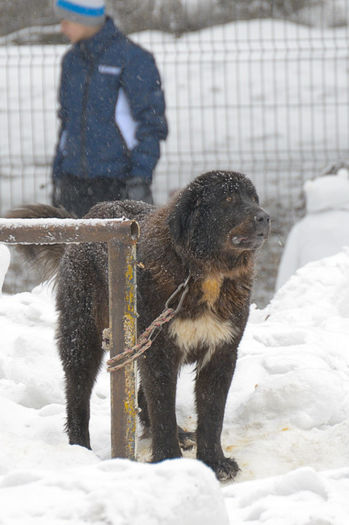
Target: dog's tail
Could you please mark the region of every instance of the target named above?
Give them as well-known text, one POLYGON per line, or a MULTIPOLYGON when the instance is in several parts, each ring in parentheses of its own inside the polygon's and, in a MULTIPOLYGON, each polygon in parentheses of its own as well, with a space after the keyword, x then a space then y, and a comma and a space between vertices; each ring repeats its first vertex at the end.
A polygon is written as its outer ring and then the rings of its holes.
MULTIPOLYGON (((67 246, 63 244, 43 245, 36 245, 16 245, 16 249, 21 253, 28 262, 36 268, 43 281, 51 278, 56 274, 61 259, 67 246)), ((10 210, 6 215, 7 218, 67 218, 74 218, 63 207, 57 208, 52 206, 41 204, 35 205, 27 205, 10 210)))

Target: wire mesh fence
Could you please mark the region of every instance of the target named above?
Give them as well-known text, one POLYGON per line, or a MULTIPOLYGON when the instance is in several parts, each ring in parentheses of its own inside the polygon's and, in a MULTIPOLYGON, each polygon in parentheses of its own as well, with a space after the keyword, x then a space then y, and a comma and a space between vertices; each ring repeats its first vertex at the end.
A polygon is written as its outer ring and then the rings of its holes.
MULTIPOLYGON (((302 187, 305 180, 320 174, 325 166, 348 158, 349 120, 348 36, 348 1, 270 2, 267 10, 264 2, 256 2, 249 15, 239 3, 208 0, 201 4, 201 9, 230 5, 230 22, 179 34, 178 28, 173 33, 150 30, 130 34, 131 38, 154 53, 160 71, 165 91, 170 132, 154 175, 153 190, 157 203, 164 203, 172 191, 180 188, 201 172, 213 169, 231 169, 247 173, 254 181, 266 207, 273 217, 273 235, 267 252, 260 261, 264 271, 261 302, 265 302, 272 292, 275 273, 283 242, 290 227, 302 213, 302 187), (273 7, 283 5, 281 13, 273 7)), ((0 215, 9 208, 24 202, 49 202, 51 190, 51 166, 57 134, 57 92, 61 58, 68 46, 51 42, 57 41, 58 25, 41 27, 31 21, 32 27, 3 36, 0 42, 1 141, 0 160, 0 215)), ((200 10, 197 0, 179 2, 190 26, 200 10)))

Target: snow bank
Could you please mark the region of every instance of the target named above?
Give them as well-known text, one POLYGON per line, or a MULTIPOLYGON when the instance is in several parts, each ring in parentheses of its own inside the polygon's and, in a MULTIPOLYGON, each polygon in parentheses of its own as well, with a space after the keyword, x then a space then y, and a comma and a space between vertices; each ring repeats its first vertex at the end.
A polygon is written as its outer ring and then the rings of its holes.
POLYGON ((303 467, 282 476, 270 478, 266 480, 231 485, 223 490, 232 525, 247 523, 274 525, 348 525, 349 503, 347 496, 349 489, 349 468, 329 472, 317 473, 313 468, 303 467))
MULTIPOLYGON (((189 460, 195 452, 185 452, 187 459, 170 461, 155 465, 110 459, 109 377, 103 366, 93 392, 91 410, 91 438, 93 451, 69 445, 63 431, 65 415, 63 377, 54 342, 56 315, 51 288, 40 287, 29 293, 0 297, 0 326, 2 344, 0 354, 0 478, 1 522, 7 525, 51 523, 139 525, 210 524, 230 524, 257 523, 292 525, 346 525, 348 515, 349 461, 349 248, 334 256, 306 265, 281 288, 267 308, 261 311, 252 306, 249 323, 240 346, 237 370, 228 398, 223 433, 224 453, 236 457, 241 469, 236 482, 219 486, 210 470, 198 462, 189 460)), ((187 367, 180 377, 177 403, 179 423, 189 430, 195 428, 193 388, 193 370, 187 367)), ((138 444, 138 461, 149 458, 149 442, 141 439, 138 444)))
POLYGON ((105 370, 101 373, 93 394, 91 427, 93 448, 98 455, 81 447, 70 447, 63 431, 65 415, 63 378, 54 343, 54 331, 56 319, 52 290, 46 286, 40 286, 31 293, 24 293, 13 296, 2 296, 0 302, 0 328, 2 335, 0 359, 0 477, 1 523, 51 524, 70 523, 99 523, 156 525, 182 523, 186 525, 212 524, 215 518, 223 524, 229 524, 222 495, 212 471, 199 462, 188 460, 171 461, 154 466, 119 460, 99 461, 109 457, 109 378, 105 370))
POLYGON ((312 261, 318 260, 338 253, 343 247, 349 245, 349 181, 347 169, 340 169, 338 174, 319 177, 304 184, 304 191, 306 198, 307 215, 294 225, 288 237, 280 262, 276 284, 277 290, 295 273, 297 269, 312 261))
POLYGON ((138 464, 123 460, 110 460, 91 467, 82 467, 55 473, 46 473, 27 471, 17 471, 3 477, 0 486, 2 501, 1 518, 5 524, 15 523, 59 525, 65 523, 79 524, 150 525, 211 525, 215 522, 224 525, 229 523, 222 494, 212 471, 201 463, 187 459, 183 460, 169 461, 154 466, 138 464))
POLYGON ((347 249, 337 255, 308 265, 299 270, 277 294, 265 311, 253 310, 240 350, 237 371, 230 391, 223 434, 227 450, 231 450, 242 468, 240 480, 252 479, 280 474, 305 465, 318 469, 339 468, 349 463, 349 444, 347 437, 349 430, 349 267, 349 250, 347 249))
POLYGON ((344 209, 349 210, 349 185, 348 170, 343 168, 335 175, 328 175, 317 178, 313 180, 306 181, 304 185, 304 189, 306 200, 306 205, 307 213, 315 213, 320 211, 338 209, 344 209))

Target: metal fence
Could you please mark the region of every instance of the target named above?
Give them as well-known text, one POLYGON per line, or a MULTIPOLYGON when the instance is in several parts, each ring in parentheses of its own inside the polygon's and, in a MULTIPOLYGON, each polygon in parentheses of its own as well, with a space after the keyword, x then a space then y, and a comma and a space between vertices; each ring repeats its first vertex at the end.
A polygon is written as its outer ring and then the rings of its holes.
POLYGON ((136 372, 134 364, 126 350, 136 344, 137 323, 136 290, 136 244, 139 237, 139 226, 135 220, 126 221, 122 219, 65 220, 55 219, 32 219, 26 220, 15 218, 13 219, 0 219, 0 241, 11 245, 22 244, 61 244, 103 242, 107 244, 108 262, 108 295, 109 327, 102 332, 107 334, 108 342, 104 341, 112 359, 123 362, 118 368, 108 367, 111 374, 111 457, 135 459, 136 423, 136 372), (126 362, 123 358, 125 352, 129 358, 126 362))
MULTIPOLYGON (((302 10, 285 19, 259 18, 240 20, 176 36, 158 31, 147 31, 129 36, 154 53, 161 73, 166 97, 170 134, 162 149, 162 156, 155 173, 153 188, 156 201, 163 204, 171 192, 184 185, 200 172, 213 169, 233 169, 247 173, 254 180, 264 203, 274 218, 274 240, 269 251, 268 267, 272 268, 268 285, 270 290, 280 252, 280 248, 290 226, 302 212, 302 188, 304 180, 319 174, 327 165, 348 158, 349 123, 348 28, 345 22, 348 1, 342 4, 345 12, 338 27, 328 27, 329 12, 324 3, 307 18, 302 10)), ((4 38, 0 47, 0 126, 1 138, 0 161, 0 214, 10 207, 25 202, 48 202, 50 197, 50 172, 57 131, 56 99, 60 60, 67 46, 35 44, 37 28, 4 38), (26 45, 14 44, 20 40, 26 45)))

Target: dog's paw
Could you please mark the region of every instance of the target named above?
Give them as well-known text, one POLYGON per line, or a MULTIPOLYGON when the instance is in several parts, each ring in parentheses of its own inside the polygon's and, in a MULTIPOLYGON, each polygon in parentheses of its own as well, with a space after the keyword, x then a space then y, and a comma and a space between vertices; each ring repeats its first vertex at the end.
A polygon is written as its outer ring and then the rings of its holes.
POLYGON ((188 432, 184 430, 180 427, 178 425, 178 437, 180 448, 183 450, 189 450, 193 448, 196 444, 196 433, 194 432, 188 432))
POLYGON ((218 480, 223 482, 224 481, 229 481, 234 479, 239 471, 239 466, 233 458, 222 458, 217 461, 209 465, 215 473, 218 480))

